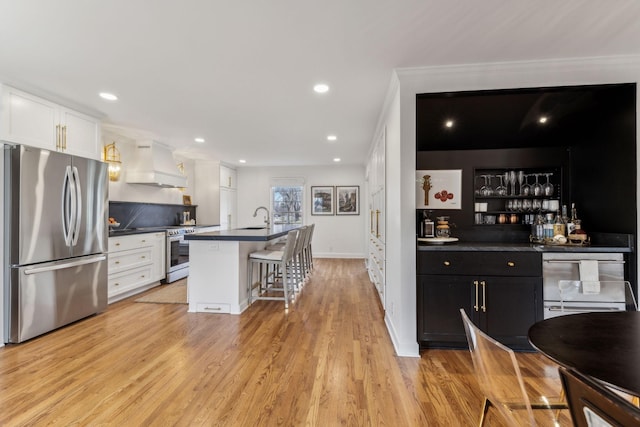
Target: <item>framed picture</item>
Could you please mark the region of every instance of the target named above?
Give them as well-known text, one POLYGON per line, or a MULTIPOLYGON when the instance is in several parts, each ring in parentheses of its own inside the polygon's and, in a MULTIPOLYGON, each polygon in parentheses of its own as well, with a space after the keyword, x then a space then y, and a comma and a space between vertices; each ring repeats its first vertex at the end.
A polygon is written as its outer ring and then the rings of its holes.
POLYGON ((311 186, 311 198, 312 206, 311 215, 334 215, 334 186, 311 186))
POLYGON ((416 173, 416 209, 462 209, 461 198, 461 194, 462 170, 418 170, 416 173))
POLYGON ((190 205, 192 204, 191 200, 191 196, 189 195, 183 195, 183 204, 186 205, 190 205))
POLYGON ((359 186, 336 186, 337 211, 336 215, 359 215, 359 186))

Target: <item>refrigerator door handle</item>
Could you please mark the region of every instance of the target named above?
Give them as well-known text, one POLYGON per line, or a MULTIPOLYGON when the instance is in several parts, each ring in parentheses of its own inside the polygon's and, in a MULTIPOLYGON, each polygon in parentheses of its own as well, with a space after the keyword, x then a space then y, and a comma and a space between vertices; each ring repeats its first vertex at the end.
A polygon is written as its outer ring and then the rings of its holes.
POLYGON ((24 269, 24 274, 27 275, 35 274, 52 271, 70 268, 103 261, 106 260, 106 255, 101 255, 93 257, 54 265, 43 267, 36 267, 28 268, 24 269))
POLYGON ((67 165, 65 172, 63 184, 62 199, 61 207, 62 209, 62 225, 64 238, 66 246, 70 246, 71 244, 72 223, 73 207, 71 203, 70 193, 71 189, 71 167, 67 165))
POLYGON ((79 173, 77 167, 74 166, 72 173, 75 192, 76 200, 75 219, 74 228, 73 226, 72 244, 74 247, 77 243, 79 238, 81 226, 82 214, 82 191, 80 178, 79 173))

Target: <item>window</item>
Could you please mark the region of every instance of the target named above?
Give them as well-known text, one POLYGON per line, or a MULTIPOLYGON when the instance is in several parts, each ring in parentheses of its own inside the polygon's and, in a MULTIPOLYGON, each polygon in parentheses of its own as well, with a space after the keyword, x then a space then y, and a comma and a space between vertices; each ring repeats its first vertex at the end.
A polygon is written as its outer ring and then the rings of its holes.
POLYGON ((271 198, 273 217, 273 224, 303 224, 303 200, 304 188, 303 184, 293 182, 291 183, 284 183, 280 182, 272 185, 271 190, 271 198))

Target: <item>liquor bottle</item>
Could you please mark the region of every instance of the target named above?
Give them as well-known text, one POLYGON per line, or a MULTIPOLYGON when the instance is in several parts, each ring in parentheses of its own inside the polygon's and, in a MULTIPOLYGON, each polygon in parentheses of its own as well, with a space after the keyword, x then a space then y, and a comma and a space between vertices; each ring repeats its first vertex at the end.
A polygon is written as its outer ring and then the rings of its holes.
POLYGON ((560 210, 558 210, 556 214, 555 221, 553 227, 553 237, 560 236, 565 236, 565 224, 563 221, 560 210))
POLYGON ((575 225, 577 220, 578 221, 576 208, 575 207, 575 203, 572 203, 571 208, 571 217, 567 223, 566 232, 567 230, 567 235, 570 235, 575 229, 575 225))
POLYGON ((562 208, 562 220, 565 225, 565 238, 568 234, 567 225, 569 223, 569 219, 567 211, 567 205, 563 205, 562 208))
POLYGON ((553 238, 554 224, 554 214, 552 213, 547 213, 546 215, 546 219, 544 225, 544 239, 547 240, 552 240, 553 238))

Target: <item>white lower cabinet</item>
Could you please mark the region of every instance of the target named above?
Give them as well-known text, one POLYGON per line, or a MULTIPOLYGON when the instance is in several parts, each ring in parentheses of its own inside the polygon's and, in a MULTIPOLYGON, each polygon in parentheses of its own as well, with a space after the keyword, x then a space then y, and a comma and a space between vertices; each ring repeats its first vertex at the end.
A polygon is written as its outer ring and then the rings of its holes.
POLYGON ((112 237, 109 238, 108 287, 108 295, 109 303, 134 295, 157 285, 159 281, 165 277, 166 247, 166 234, 162 232, 112 237))

